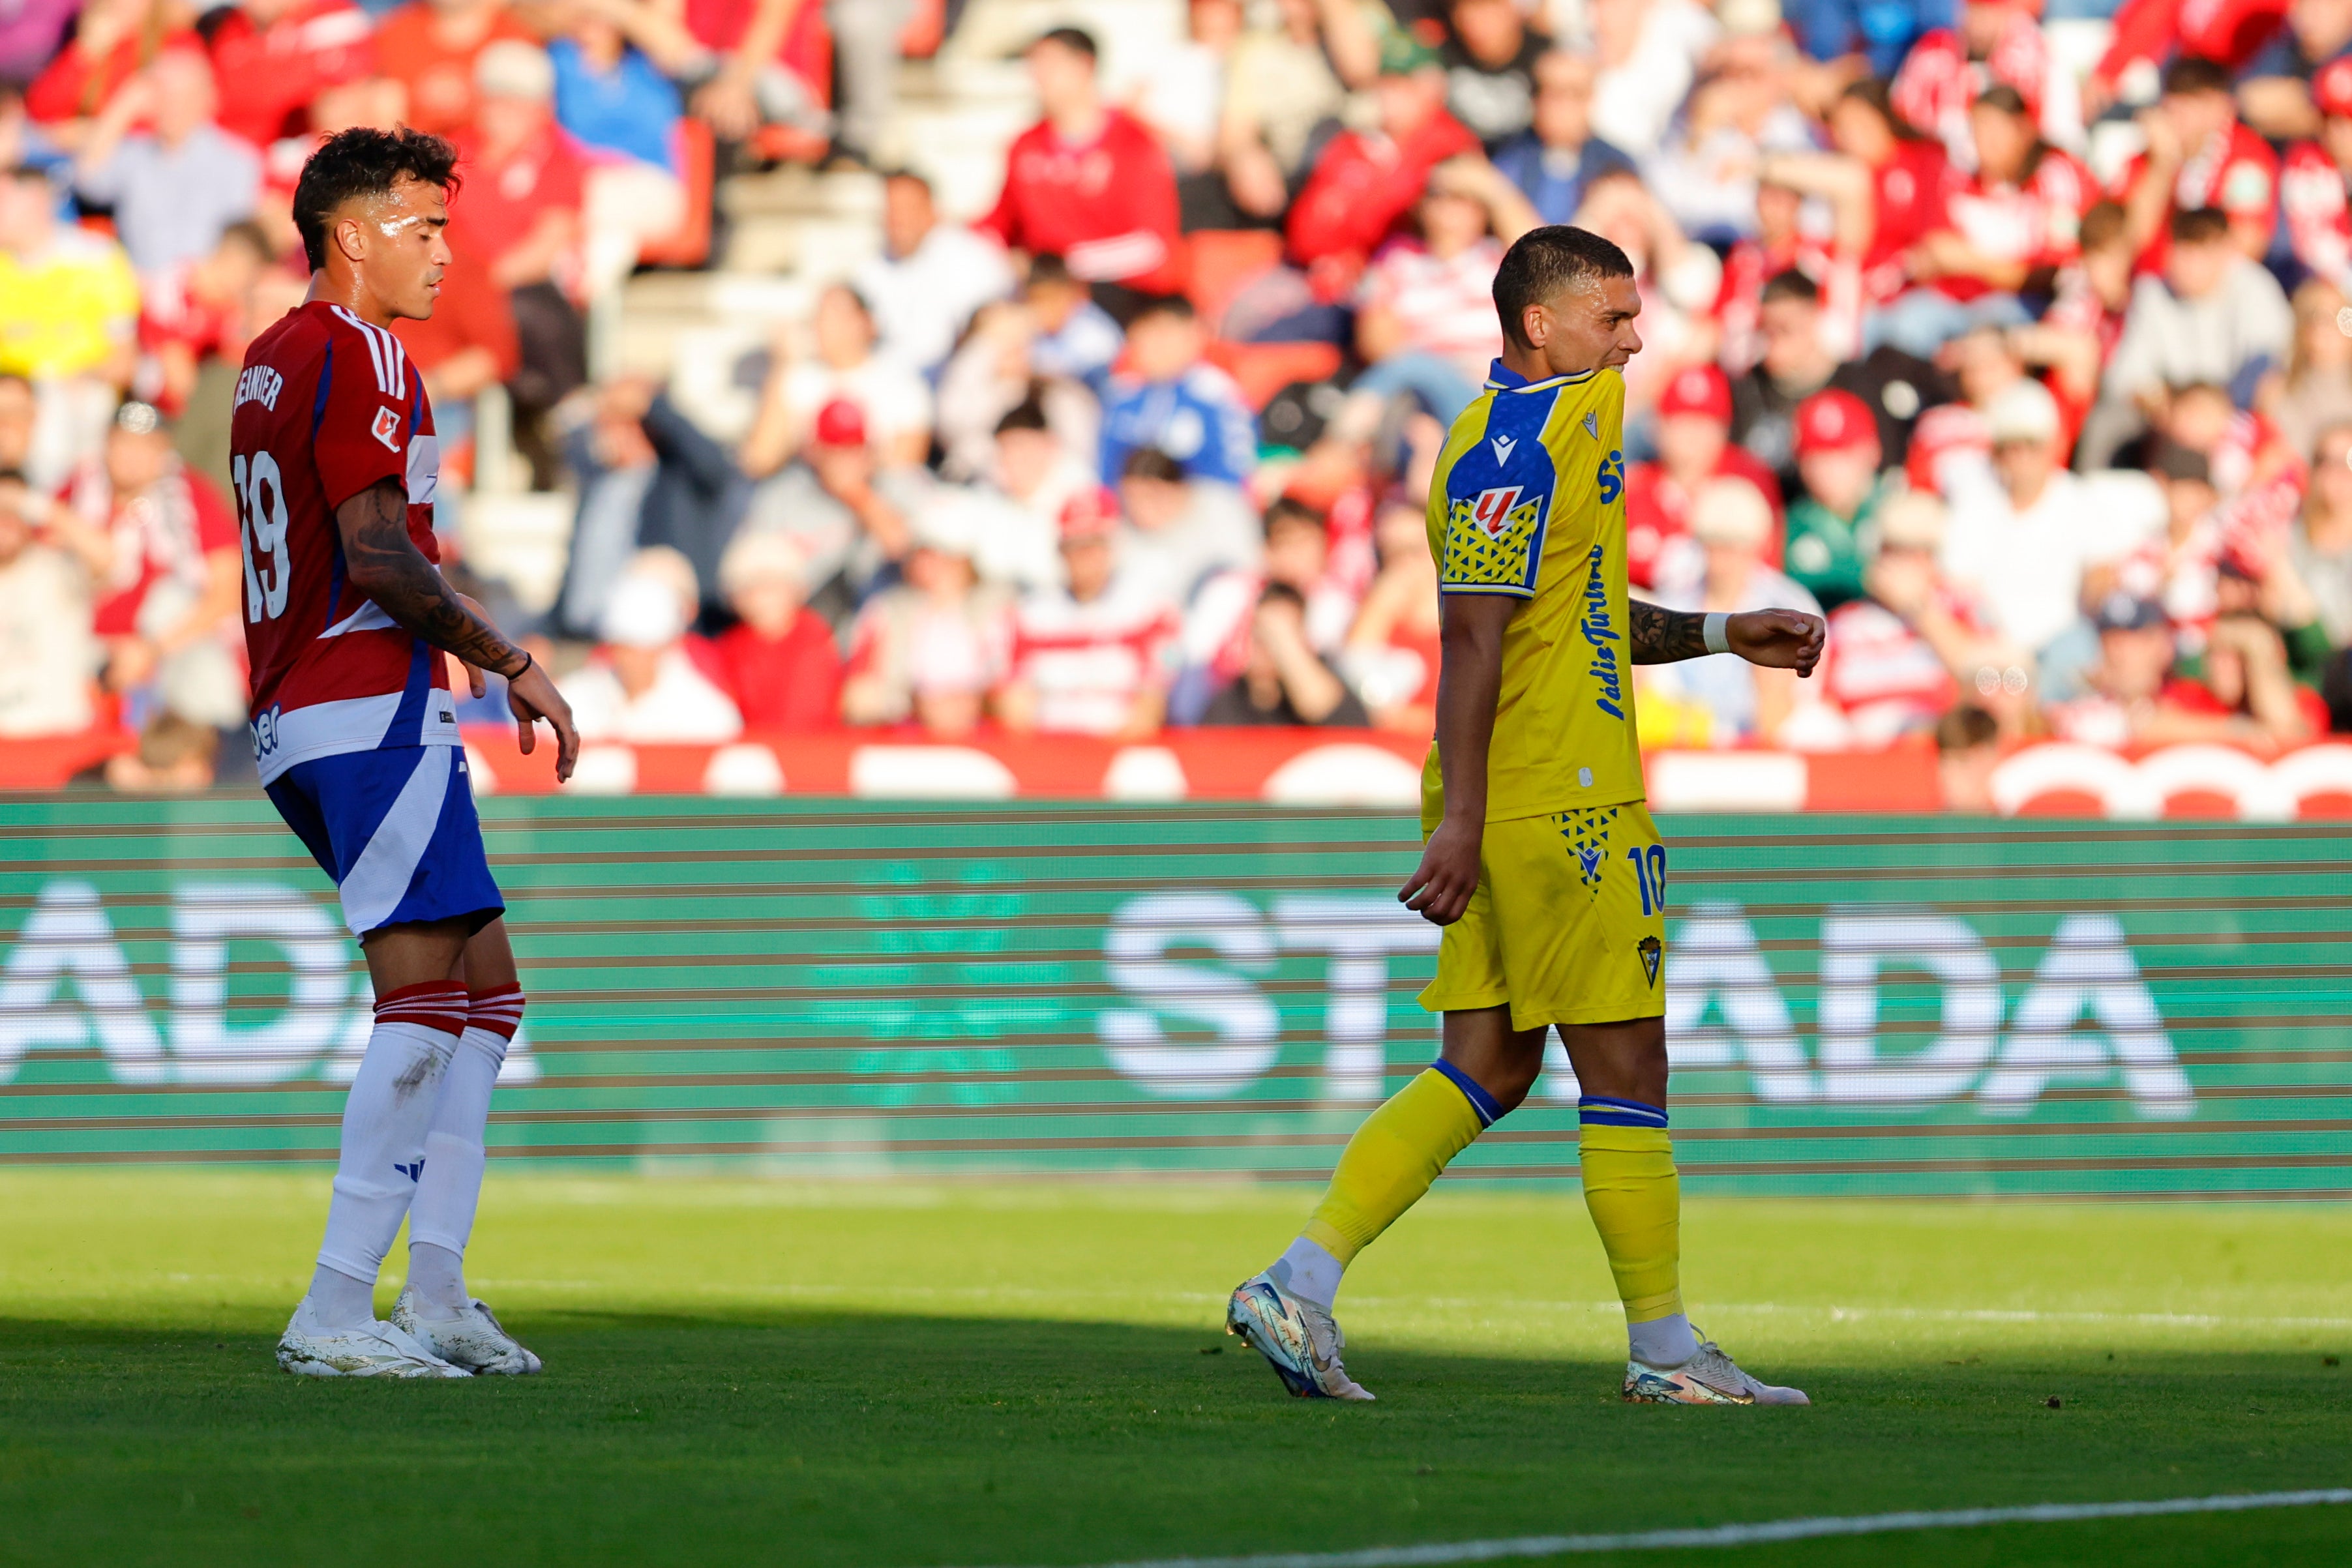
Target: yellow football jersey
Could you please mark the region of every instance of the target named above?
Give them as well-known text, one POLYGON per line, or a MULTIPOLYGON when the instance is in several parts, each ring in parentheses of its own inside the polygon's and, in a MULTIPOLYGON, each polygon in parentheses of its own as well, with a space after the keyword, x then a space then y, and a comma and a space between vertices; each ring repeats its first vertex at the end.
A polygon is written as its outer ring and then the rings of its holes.
MULTIPOLYGON (((1504 639, 1500 693, 1489 756, 1487 820, 1496 822, 1644 798, 1634 721, 1626 566, 1622 376, 1612 369, 1528 383, 1496 362, 1485 392, 1455 420, 1437 464, 1428 503, 1427 529, 1444 594, 1501 593, 1530 600, 1509 622, 1504 639)), ((1444 810, 1438 752, 1433 744, 1423 773, 1424 820, 1434 823, 1444 810)))

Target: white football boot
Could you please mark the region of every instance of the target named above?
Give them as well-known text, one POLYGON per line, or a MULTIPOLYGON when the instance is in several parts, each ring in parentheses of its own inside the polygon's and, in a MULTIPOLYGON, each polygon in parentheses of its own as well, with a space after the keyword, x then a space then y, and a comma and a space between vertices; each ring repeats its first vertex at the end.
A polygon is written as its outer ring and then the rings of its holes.
POLYGON ((1291 1395, 1304 1398, 1326 1397, 1371 1402, 1376 1396, 1349 1379, 1340 1361, 1345 1338, 1328 1310, 1285 1290, 1264 1273, 1239 1285, 1229 1298, 1226 1333, 1241 1337, 1265 1357, 1291 1395))
POLYGON ((276 1356, 282 1368, 295 1375, 410 1378, 463 1378, 469 1373, 436 1354, 399 1326, 381 1320, 350 1329, 329 1329, 315 1323, 307 1299, 298 1306, 277 1346, 276 1356))
POLYGON ((413 1291, 404 1288, 393 1308, 392 1322, 444 1361, 477 1375, 527 1375, 541 1372, 541 1360, 505 1331, 485 1301, 472 1300, 465 1312, 452 1320, 422 1316, 413 1291))
POLYGON ((1678 1366, 1661 1368, 1629 1360, 1622 1395, 1624 1402, 1724 1405, 1809 1406, 1810 1398, 1800 1389, 1766 1385, 1740 1368, 1719 1346, 1701 1335, 1697 1354, 1678 1366))

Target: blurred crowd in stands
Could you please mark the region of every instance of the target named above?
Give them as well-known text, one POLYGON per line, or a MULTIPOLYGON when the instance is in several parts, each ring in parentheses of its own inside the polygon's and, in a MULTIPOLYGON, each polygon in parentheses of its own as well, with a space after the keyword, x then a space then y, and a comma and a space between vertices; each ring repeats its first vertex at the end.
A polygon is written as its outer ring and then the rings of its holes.
POLYGON ((450 281, 435 319, 401 328, 445 432, 446 570, 543 650, 591 738, 684 743, 841 727, 1143 737, 1170 725, 1367 726, 1426 734, 1436 691, 1439 613, 1423 516, 1436 451, 1502 346, 1488 289, 1504 247, 1531 225, 1572 222, 1613 238, 1637 265, 1646 349, 1628 370, 1629 562, 1638 595, 1685 609, 1819 608, 1832 627, 1823 671, 1809 683, 1719 657, 1641 671, 1645 744, 1832 749, 1932 743, 1957 758, 2042 735, 2115 747, 2210 739, 2270 751, 2352 725, 2352 0, 1178 0, 1186 41, 1114 73, 1085 27, 1058 26, 1025 42, 1037 120, 1010 144, 995 205, 969 226, 945 218, 919 144, 881 164, 900 57, 952 35, 965 7, 935 0, 16 0, 1 16, 0 291, 0 737, 121 726, 142 743, 109 765, 118 784, 173 787, 242 751, 241 566, 225 423, 242 345, 302 295, 289 198, 306 150, 339 126, 404 121, 452 136, 465 152, 450 281), (882 182, 881 243, 751 365, 758 411, 740 440, 718 439, 656 379, 591 374, 583 313, 709 222, 712 175, 783 162, 882 182), (536 615, 468 567, 458 523, 477 396, 499 386, 537 483, 577 497, 567 564, 552 604, 536 615))

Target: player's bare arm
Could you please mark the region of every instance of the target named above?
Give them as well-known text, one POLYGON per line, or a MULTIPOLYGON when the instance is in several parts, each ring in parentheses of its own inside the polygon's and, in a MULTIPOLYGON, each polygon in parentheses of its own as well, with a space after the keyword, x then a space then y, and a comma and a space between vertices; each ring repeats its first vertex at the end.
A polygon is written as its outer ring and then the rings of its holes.
POLYGON ((1487 800, 1487 761, 1501 683, 1504 630, 1522 601, 1515 597, 1492 594, 1447 594, 1441 600, 1441 668, 1437 697, 1436 738, 1444 789, 1445 815, 1425 846, 1419 865, 1397 895, 1406 905, 1437 925, 1449 925, 1462 917, 1478 883, 1487 800))
POLYGON ((535 720, 545 719, 557 733, 559 779, 569 779, 580 743, 568 704, 530 654, 508 639, 451 587, 415 547, 407 531, 405 489, 387 480, 348 498, 335 513, 351 582, 406 631, 472 666, 495 671, 508 681, 509 706, 518 724, 518 747, 527 754, 536 747, 535 720))
MULTIPOLYGON (((1825 622, 1820 617, 1795 611, 1776 609, 1726 615, 1724 624, 1727 650, 1760 667, 1792 670, 1808 679, 1818 664, 1825 642, 1825 622)), ((1629 602, 1633 659, 1636 664, 1669 664, 1699 657, 1710 653, 1705 638, 1705 613, 1673 611, 1635 600, 1629 602)))

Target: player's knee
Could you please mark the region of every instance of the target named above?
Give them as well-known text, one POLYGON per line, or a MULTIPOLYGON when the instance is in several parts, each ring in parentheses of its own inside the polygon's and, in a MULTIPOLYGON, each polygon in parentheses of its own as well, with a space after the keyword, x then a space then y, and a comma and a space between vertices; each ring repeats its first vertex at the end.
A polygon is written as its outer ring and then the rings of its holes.
POLYGON ((1540 1072, 1540 1058, 1532 1062, 1506 1064, 1493 1070, 1484 1085, 1496 1101, 1501 1113, 1507 1114, 1519 1106, 1530 1092, 1540 1072))

